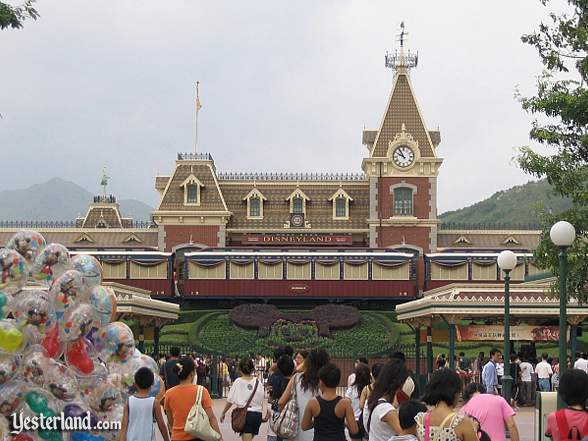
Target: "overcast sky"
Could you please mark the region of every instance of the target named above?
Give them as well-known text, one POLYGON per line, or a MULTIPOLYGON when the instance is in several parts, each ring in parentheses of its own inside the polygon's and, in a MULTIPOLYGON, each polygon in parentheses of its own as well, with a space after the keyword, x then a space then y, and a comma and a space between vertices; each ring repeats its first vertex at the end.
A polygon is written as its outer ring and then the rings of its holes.
POLYGON ((395 48, 398 25, 403 20, 409 33, 407 47, 419 51, 419 67, 410 75, 428 127, 441 129, 442 143, 437 152, 445 160, 439 175, 439 212, 459 208, 484 198, 496 191, 530 180, 513 164, 514 148, 528 144, 530 120, 513 96, 517 84, 524 93, 533 93, 536 76, 541 69, 535 50, 520 43, 521 34, 532 31, 547 14, 538 0, 382 1, 302 0, 294 1, 122 1, 38 0, 39 21, 28 21, 23 29, 0 31, 0 143, 2 174, 0 189, 21 188, 59 175, 98 193, 102 166, 112 178, 110 190, 121 198, 136 198, 154 205, 158 198, 153 186, 155 173, 170 173, 177 152, 194 149, 194 83, 201 81, 201 100, 199 150, 212 153, 219 171, 358 171, 367 150, 361 143, 362 128, 378 128, 392 84, 393 72, 384 67, 384 52, 395 48))

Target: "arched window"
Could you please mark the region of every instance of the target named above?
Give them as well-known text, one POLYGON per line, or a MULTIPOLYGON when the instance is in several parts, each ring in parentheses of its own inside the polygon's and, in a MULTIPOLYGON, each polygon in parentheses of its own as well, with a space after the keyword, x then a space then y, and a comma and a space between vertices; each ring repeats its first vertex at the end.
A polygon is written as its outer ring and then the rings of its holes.
POLYGON ((408 187, 398 187, 394 189, 394 216, 413 216, 413 190, 408 187))

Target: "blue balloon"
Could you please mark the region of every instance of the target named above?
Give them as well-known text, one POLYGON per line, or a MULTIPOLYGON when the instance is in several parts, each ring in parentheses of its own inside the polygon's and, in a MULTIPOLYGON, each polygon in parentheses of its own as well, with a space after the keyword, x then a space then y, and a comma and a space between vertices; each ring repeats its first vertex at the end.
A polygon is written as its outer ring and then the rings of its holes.
POLYGON ((71 441, 106 441, 104 440, 106 439, 101 436, 94 435, 90 433, 86 432, 72 432, 70 438, 71 441))

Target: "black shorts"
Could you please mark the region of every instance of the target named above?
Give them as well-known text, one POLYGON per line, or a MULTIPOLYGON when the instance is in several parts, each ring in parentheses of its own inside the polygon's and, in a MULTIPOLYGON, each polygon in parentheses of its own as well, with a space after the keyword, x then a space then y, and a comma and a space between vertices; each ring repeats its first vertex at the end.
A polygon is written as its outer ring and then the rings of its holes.
POLYGON ((247 411, 246 417, 246 421, 245 426, 243 430, 240 434, 247 434, 258 435, 259 431, 262 421, 262 413, 260 412, 247 411))

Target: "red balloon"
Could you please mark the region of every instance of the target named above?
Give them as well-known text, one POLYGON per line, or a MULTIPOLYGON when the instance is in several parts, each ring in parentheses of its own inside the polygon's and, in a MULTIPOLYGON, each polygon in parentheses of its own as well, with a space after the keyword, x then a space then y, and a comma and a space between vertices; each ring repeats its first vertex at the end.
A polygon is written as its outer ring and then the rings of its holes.
POLYGON ((83 339, 80 339, 69 345, 66 354, 66 359, 68 363, 74 367, 80 372, 87 375, 92 373, 94 369, 94 362, 90 357, 87 350, 86 345, 83 339))
POLYGON ((11 441, 33 441, 33 438, 27 434, 25 433, 21 433, 16 435, 11 438, 11 441))
POLYGON ((59 328, 57 322, 51 329, 47 331, 45 336, 42 342, 42 345, 45 349, 48 357, 53 358, 59 357, 61 354, 61 346, 59 336, 59 328))

